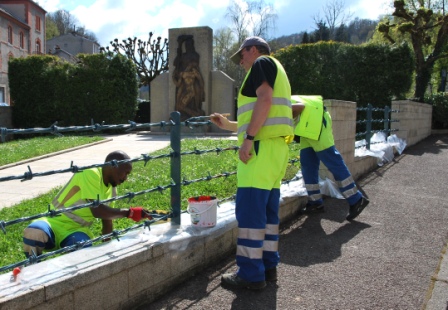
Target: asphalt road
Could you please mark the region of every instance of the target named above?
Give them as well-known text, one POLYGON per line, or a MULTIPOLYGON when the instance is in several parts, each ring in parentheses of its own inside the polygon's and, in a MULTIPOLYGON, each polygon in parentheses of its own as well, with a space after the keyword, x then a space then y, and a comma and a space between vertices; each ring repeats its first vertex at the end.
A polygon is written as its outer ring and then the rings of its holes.
POLYGON ((283 224, 280 239, 281 262, 278 269, 279 281, 275 284, 270 283, 263 291, 238 290, 234 291, 221 287, 220 278, 223 273, 235 271, 234 257, 223 258, 222 262, 204 270, 152 303, 144 305, 140 309, 320 309, 447 309, 448 290, 436 293, 434 287, 438 274, 448 272, 439 266, 446 247, 448 232, 448 203, 444 196, 448 194, 448 135, 431 136, 409 149, 386 165, 378 168, 358 181, 370 199, 370 204, 354 222, 350 223, 345 220, 348 206, 344 200, 329 198, 325 200, 326 213, 310 216, 299 216, 291 222, 283 224), (440 307, 429 307, 428 304, 438 304, 440 307))

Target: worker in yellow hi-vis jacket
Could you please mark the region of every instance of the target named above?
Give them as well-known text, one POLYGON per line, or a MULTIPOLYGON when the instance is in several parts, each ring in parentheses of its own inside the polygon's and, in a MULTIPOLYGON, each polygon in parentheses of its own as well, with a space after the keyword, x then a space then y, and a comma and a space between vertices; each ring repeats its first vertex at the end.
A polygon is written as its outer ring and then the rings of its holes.
POLYGON ((292 95, 292 100, 293 118, 300 117, 299 121, 295 128, 294 134, 300 137, 300 160, 302 173, 309 200, 305 207, 301 210, 305 214, 317 213, 324 211, 323 201, 319 186, 319 167, 321 160, 333 175, 338 186, 342 194, 348 202, 350 207, 346 219, 350 221, 357 217, 369 203, 368 197, 364 197, 357 187, 342 157, 334 144, 334 139, 332 131, 332 120, 330 115, 324 106, 322 96, 308 96, 292 95))
POLYGON ((284 69, 279 61, 270 56, 270 47, 264 39, 257 37, 249 37, 243 43, 240 48, 231 58, 237 64, 243 67, 247 73, 238 95, 238 109, 237 122, 232 122, 218 113, 211 114, 211 121, 221 128, 237 132, 240 148, 237 172, 238 184, 235 213, 238 224, 238 232, 236 262, 239 269, 234 273, 224 274, 221 279, 223 286, 234 288, 263 289, 266 285, 266 281, 277 281, 277 267, 280 258, 278 254, 280 185, 288 164, 289 150, 286 137, 293 136, 290 83, 284 69))

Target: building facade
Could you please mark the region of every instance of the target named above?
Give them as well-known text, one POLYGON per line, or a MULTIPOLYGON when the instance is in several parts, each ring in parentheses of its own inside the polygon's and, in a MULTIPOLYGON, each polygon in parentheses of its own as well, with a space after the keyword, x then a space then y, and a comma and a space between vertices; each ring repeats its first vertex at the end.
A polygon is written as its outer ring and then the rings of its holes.
POLYGON ((46 48, 45 41, 45 19, 46 11, 36 3, 30 0, 0 0, 0 104, 12 105, 9 93, 8 70, 8 62, 10 58, 24 57, 35 54, 44 54, 46 48))
POLYGON ((94 41, 75 33, 74 31, 70 33, 66 34, 55 37, 51 39, 47 40, 46 44, 48 49, 48 54, 54 55, 66 60, 72 62, 76 61, 76 55, 81 53, 86 54, 96 54, 100 52, 100 45, 94 41))

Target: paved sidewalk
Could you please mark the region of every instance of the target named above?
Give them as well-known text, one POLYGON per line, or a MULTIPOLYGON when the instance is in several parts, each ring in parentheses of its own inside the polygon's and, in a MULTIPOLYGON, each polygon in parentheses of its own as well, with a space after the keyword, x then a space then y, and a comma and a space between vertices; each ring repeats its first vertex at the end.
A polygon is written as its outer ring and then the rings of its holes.
MULTIPOLYGON (((107 155, 111 152, 117 150, 122 150, 128 154, 131 158, 136 158, 163 148, 170 144, 170 135, 149 135, 132 133, 121 135, 110 135, 106 136, 106 140, 99 143, 94 143, 87 147, 82 147, 60 152, 56 155, 52 154, 29 161, 25 161, 18 165, 12 165, 0 167, 0 177, 15 176, 20 176, 27 172, 29 166, 33 173, 65 169, 69 168, 71 164, 81 166, 103 163, 107 155)), ((30 199, 47 192, 53 188, 65 184, 71 177, 73 173, 61 173, 43 177, 37 177, 27 181, 16 180, 0 182, 0 209, 14 205, 25 199, 30 199)))
POLYGON ((448 298, 448 259, 445 254, 448 232, 448 203, 445 198, 448 181, 448 135, 430 137, 406 150, 392 162, 370 173, 359 182, 372 202, 353 223, 346 222, 345 217, 348 207, 344 201, 331 198, 325 200, 326 212, 320 215, 305 216, 283 226, 280 238, 280 248, 281 262, 278 269, 279 277, 277 284, 270 283, 262 292, 245 290, 233 291, 222 288, 219 281, 222 273, 235 271, 234 257, 226 258, 220 263, 193 277, 160 299, 139 309, 283 309, 404 309, 446 310, 448 298))

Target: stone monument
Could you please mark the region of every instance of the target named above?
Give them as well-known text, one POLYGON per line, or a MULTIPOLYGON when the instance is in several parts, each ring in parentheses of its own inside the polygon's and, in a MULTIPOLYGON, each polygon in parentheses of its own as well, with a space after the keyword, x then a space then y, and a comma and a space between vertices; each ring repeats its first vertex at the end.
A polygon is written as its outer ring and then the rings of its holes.
MULTIPOLYGON (((171 111, 180 111, 182 122, 192 117, 208 115, 214 112, 231 113, 229 119, 235 120, 235 100, 236 92, 234 80, 221 71, 213 71, 213 33, 210 27, 194 27, 190 28, 181 28, 169 29, 169 72, 162 74, 151 82, 151 122, 168 121, 171 111)), ((193 133, 224 132, 215 126, 207 126, 194 129, 193 133)), ((158 128, 150 128, 154 132, 167 130, 158 128)), ((184 133, 193 130, 185 128, 184 133)))

